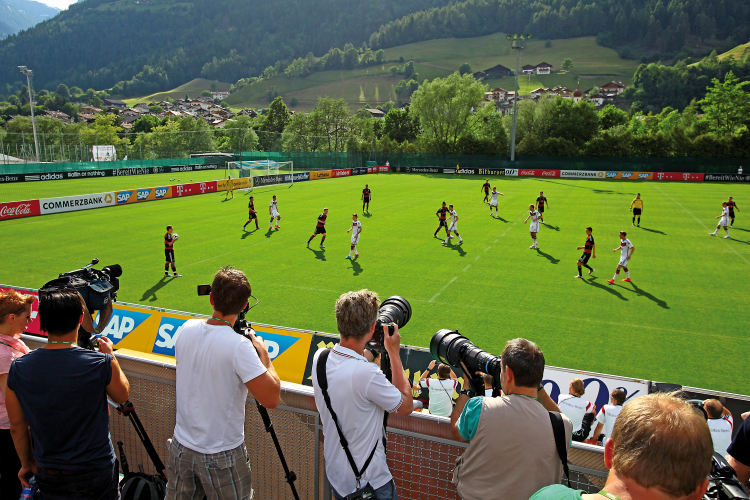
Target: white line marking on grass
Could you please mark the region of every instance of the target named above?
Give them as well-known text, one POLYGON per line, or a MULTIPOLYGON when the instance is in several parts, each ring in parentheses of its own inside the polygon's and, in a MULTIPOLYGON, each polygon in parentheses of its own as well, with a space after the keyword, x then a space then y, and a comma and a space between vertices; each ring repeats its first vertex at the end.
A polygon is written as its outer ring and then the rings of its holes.
MULTIPOLYGON (((655 188, 679 206, 699 223, 705 230, 710 232, 709 228, 700 220, 673 198, 665 192, 655 184, 653 184, 655 188)), ((739 253, 728 243, 728 242, 724 241, 722 242, 726 245, 745 262, 750 266, 750 262, 743 256, 739 253)))
POLYGON ((481 256, 482 255, 477 255, 475 258, 475 260, 479 260, 479 259, 481 256))
POLYGON ((451 280, 434 295, 428 302, 431 303, 451 284, 459 277, 455 277, 451 280))
POLYGON ((495 245, 499 240, 500 239, 496 239, 494 242, 495 245))
POLYGON ((492 246, 489 246, 483 251, 487 252, 491 247, 492 246))
POLYGON ((471 266, 471 264, 469 264, 462 270, 464 271, 468 270, 471 266))

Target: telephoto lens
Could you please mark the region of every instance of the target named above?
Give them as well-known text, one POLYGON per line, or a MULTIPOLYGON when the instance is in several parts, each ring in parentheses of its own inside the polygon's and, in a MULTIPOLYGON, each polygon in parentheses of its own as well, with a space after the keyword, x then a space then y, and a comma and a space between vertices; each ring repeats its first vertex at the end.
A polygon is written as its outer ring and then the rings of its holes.
POLYGON ((407 300, 399 296, 392 296, 382 302, 381 306, 378 312, 376 327, 371 340, 367 343, 369 348, 384 351, 383 325, 388 325, 388 335, 393 335, 395 330, 390 323, 395 323, 400 328, 406 325, 410 319, 412 314, 411 306, 407 300))
POLYGON ((456 331, 447 329, 440 329, 433 337, 430 342, 430 353, 434 359, 460 369, 462 360, 472 375, 478 371, 491 375, 499 377, 501 359, 477 347, 468 339, 456 331))

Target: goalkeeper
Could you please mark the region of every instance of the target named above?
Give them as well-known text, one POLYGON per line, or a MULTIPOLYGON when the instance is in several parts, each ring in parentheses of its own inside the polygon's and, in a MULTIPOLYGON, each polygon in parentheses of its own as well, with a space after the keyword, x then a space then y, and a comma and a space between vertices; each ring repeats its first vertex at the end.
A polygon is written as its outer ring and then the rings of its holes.
POLYGON ((233 182, 230 174, 228 177, 227 182, 226 192, 225 201, 227 200, 230 193, 232 194, 232 200, 233 198, 233 182))

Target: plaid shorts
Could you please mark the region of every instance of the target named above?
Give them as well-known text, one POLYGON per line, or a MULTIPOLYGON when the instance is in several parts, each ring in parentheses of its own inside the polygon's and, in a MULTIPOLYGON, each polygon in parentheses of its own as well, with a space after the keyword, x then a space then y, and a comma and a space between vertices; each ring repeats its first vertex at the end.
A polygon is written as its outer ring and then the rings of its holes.
POLYGON ((253 498, 252 480, 247 449, 244 443, 237 448, 213 454, 204 454, 190 449, 181 444, 174 437, 168 441, 169 456, 167 463, 167 473, 168 479, 166 500, 185 500, 202 499, 205 495, 210 500, 226 499, 249 500, 253 498))

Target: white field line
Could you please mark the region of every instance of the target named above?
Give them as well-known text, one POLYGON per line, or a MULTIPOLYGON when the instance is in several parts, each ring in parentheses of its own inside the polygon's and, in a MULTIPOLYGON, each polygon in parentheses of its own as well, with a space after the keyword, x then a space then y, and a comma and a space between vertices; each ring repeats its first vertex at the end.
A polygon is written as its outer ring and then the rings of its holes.
POLYGON ((456 281, 458 277, 454 277, 433 296, 428 302, 432 303, 445 289, 455 281, 456 281))
POLYGON ((471 266, 471 264, 469 264, 462 270, 464 271, 468 270, 471 266))

